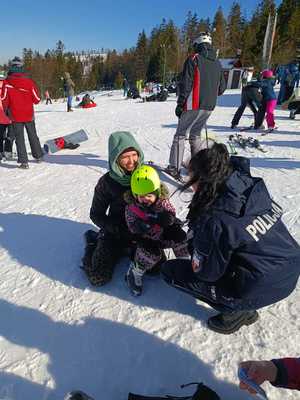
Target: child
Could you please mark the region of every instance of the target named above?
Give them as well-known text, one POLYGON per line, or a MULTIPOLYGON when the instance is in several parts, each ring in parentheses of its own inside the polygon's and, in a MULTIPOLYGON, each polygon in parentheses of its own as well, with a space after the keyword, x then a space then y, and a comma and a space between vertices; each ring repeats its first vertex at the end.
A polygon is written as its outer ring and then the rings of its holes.
POLYGON ((142 280, 144 273, 152 268, 163 258, 163 248, 172 248, 176 257, 185 258, 189 258, 189 253, 187 247, 186 234, 181 227, 180 221, 175 216, 176 212, 169 200, 169 196, 167 187, 161 183, 157 171, 152 167, 147 165, 143 165, 134 171, 131 178, 131 192, 127 192, 123 195, 127 204, 125 211, 125 216, 128 228, 136 237, 137 246, 134 258, 126 275, 126 280, 130 290, 133 295, 138 296, 142 294, 142 280))
POLYGON ((276 96, 274 89, 275 81, 272 70, 263 70, 262 73, 261 89, 262 91, 262 101, 265 105, 266 109, 266 119, 268 127, 268 132, 273 132, 275 128, 274 114, 274 110, 276 106, 277 101, 276 96))
POLYGON ((48 105, 48 103, 52 104, 52 100, 50 96, 50 94, 48 90, 46 90, 45 93, 46 105, 48 105))
POLYGON ((12 151, 12 144, 11 140, 7 136, 7 129, 9 125, 11 122, 4 110, 3 107, 1 99, 1 93, 4 82, 5 77, 3 73, 0 73, 0 161, 4 158, 8 158, 12 151))

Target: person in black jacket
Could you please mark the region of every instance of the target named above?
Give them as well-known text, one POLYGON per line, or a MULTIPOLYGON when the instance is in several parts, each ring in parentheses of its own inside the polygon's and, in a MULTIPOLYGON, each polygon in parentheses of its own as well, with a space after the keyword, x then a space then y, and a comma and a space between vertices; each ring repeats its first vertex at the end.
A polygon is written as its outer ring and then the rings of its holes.
POLYGON ((188 238, 193 234, 189 242, 193 261, 175 260, 167 261, 162 267, 162 274, 167 283, 176 287, 207 303, 221 313, 208 319, 208 327, 217 332, 227 334, 235 332, 243 325, 250 325, 258 319, 257 309, 270 305, 287 297, 295 289, 300 271, 300 248, 281 220, 283 210, 271 198, 262 178, 251 177, 249 160, 242 157, 230 157, 225 145, 216 143, 209 149, 203 149, 192 158, 189 165, 190 180, 185 187, 193 187, 194 193, 189 209, 188 218, 190 230, 188 238))
POLYGON ((184 64, 181 80, 179 84, 179 93, 175 113, 179 120, 176 132, 174 136, 169 159, 168 173, 180 179, 180 171, 184 153, 185 138, 188 134, 192 156, 198 152, 201 148, 202 143, 201 136, 201 130, 205 125, 211 113, 216 106, 217 96, 222 94, 226 88, 226 84, 221 65, 217 59, 216 52, 212 47, 212 42, 211 35, 207 32, 202 32, 198 38, 194 41, 194 47, 195 53, 188 57, 184 64))
POLYGON ((258 109, 261 103, 262 97, 260 90, 260 84, 255 81, 251 81, 242 88, 241 99, 241 104, 234 115, 231 124, 231 128, 234 129, 239 123, 240 119, 242 116, 246 107, 248 106, 254 114, 254 126, 256 121, 258 109))
POLYGON ((130 132, 113 132, 109 138, 109 172, 102 176, 96 185, 90 213, 90 217, 94 224, 100 228, 99 234, 92 230, 85 232, 85 237, 87 244, 84 257, 82 258, 83 267, 91 284, 95 286, 99 286, 103 285, 111 280, 113 273, 114 267, 127 250, 134 247, 133 238, 127 227, 125 219, 125 209, 126 203, 124 199, 124 194, 130 187, 131 174, 139 164, 143 162, 143 153, 140 147, 130 132))

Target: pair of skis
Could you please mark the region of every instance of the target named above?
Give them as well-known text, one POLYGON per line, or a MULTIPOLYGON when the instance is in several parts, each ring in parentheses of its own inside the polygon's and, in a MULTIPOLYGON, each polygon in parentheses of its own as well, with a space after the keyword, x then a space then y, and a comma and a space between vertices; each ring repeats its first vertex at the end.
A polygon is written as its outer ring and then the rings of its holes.
POLYGON ((260 132, 262 137, 268 134, 272 133, 279 128, 277 127, 265 129, 264 128, 260 129, 255 129, 254 126, 255 125, 252 125, 248 127, 242 127, 238 130, 241 132, 250 131, 254 130, 259 133, 260 132))
POLYGON ((239 134, 233 134, 229 136, 228 141, 229 148, 232 154, 237 154, 236 145, 237 145, 241 148, 246 151, 258 150, 264 153, 268 152, 267 151, 260 143, 258 139, 251 137, 244 137, 243 135, 239 134))

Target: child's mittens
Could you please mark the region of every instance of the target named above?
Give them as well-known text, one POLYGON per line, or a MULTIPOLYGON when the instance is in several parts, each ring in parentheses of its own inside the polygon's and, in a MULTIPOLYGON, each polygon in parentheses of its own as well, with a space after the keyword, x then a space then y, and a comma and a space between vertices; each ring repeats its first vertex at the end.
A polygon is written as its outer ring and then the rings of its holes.
POLYGON ((164 228, 173 224, 175 219, 174 215, 169 212, 165 211, 164 211, 153 214, 147 214, 147 221, 151 224, 157 224, 164 228))
POLYGON ((142 234, 147 234, 150 230, 152 228, 151 224, 148 223, 138 218, 134 221, 134 222, 132 227, 134 232, 137 234, 144 235, 142 234))

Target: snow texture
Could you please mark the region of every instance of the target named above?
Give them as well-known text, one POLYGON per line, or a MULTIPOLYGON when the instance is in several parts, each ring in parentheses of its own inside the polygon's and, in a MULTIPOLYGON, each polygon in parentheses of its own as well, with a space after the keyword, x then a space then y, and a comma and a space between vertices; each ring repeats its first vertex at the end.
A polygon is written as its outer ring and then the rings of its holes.
MULTIPOLYGON (((0 398, 12 400, 43 400, 62 399, 67 391, 80 388, 99 400, 125 400, 129 391, 152 395, 159 394, 187 395, 193 392, 193 388, 179 389, 180 384, 199 380, 215 389, 223 399, 246 399, 250 397, 238 388, 237 369, 238 362, 249 359, 267 359, 286 356, 300 356, 299 328, 300 298, 299 286, 287 299, 260 311, 260 320, 252 326, 241 328, 237 333, 227 336, 214 333, 207 329, 206 321, 215 311, 189 296, 169 287, 158 278, 145 279, 143 295, 139 298, 132 297, 123 279, 128 266, 125 259, 117 266, 112 282, 101 288, 92 289, 79 267, 83 251, 83 232, 93 227, 89 218, 89 211, 94 189, 99 177, 107 171, 108 135, 115 130, 128 130, 133 133, 145 152, 145 159, 166 165, 177 120, 174 114, 176 98, 172 96, 165 103, 143 103, 139 100, 125 100, 119 91, 108 96, 94 92, 97 107, 92 109, 75 109, 73 113, 66 113, 66 103, 41 104, 36 107, 36 125, 41 142, 82 129, 87 131, 90 139, 75 150, 64 150, 52 155, 45 156, 45 163, 38 164, 31 158, 29 171, 16 169, 16 161, 2 162, 0 166, 1 185, 0 244, 1 279, 0 284, 0 398)), ((300 241, 300 126, 298 117, 293 121, 288 119, 288 112, 276 109, 276 120, 280 130, 263 138, 254 133, 268 149, 267 154, 257 151, 251 154, 239 149, 239 154, 250 157, 253 174, 264 178, 272 195, 284 209, 284 221, 296 239, 300 241)), ((234 112, 240 100, 240 91, 228 90, 209 119, 208 129, 224 142, 232 131, 229 127, 234 112)), ((268 384, 263 385, 272 400, 296 399, 298 392, 274 388, 268 384)), ((175 193, 172 198, 180 218, 184 218, 191 195, 175 193)), ((240 121, 242 126, 250 125, 253 118, 249 109, 240 121)), ((178 187, 170 177, 161 177, 173 192, 178 187)))

